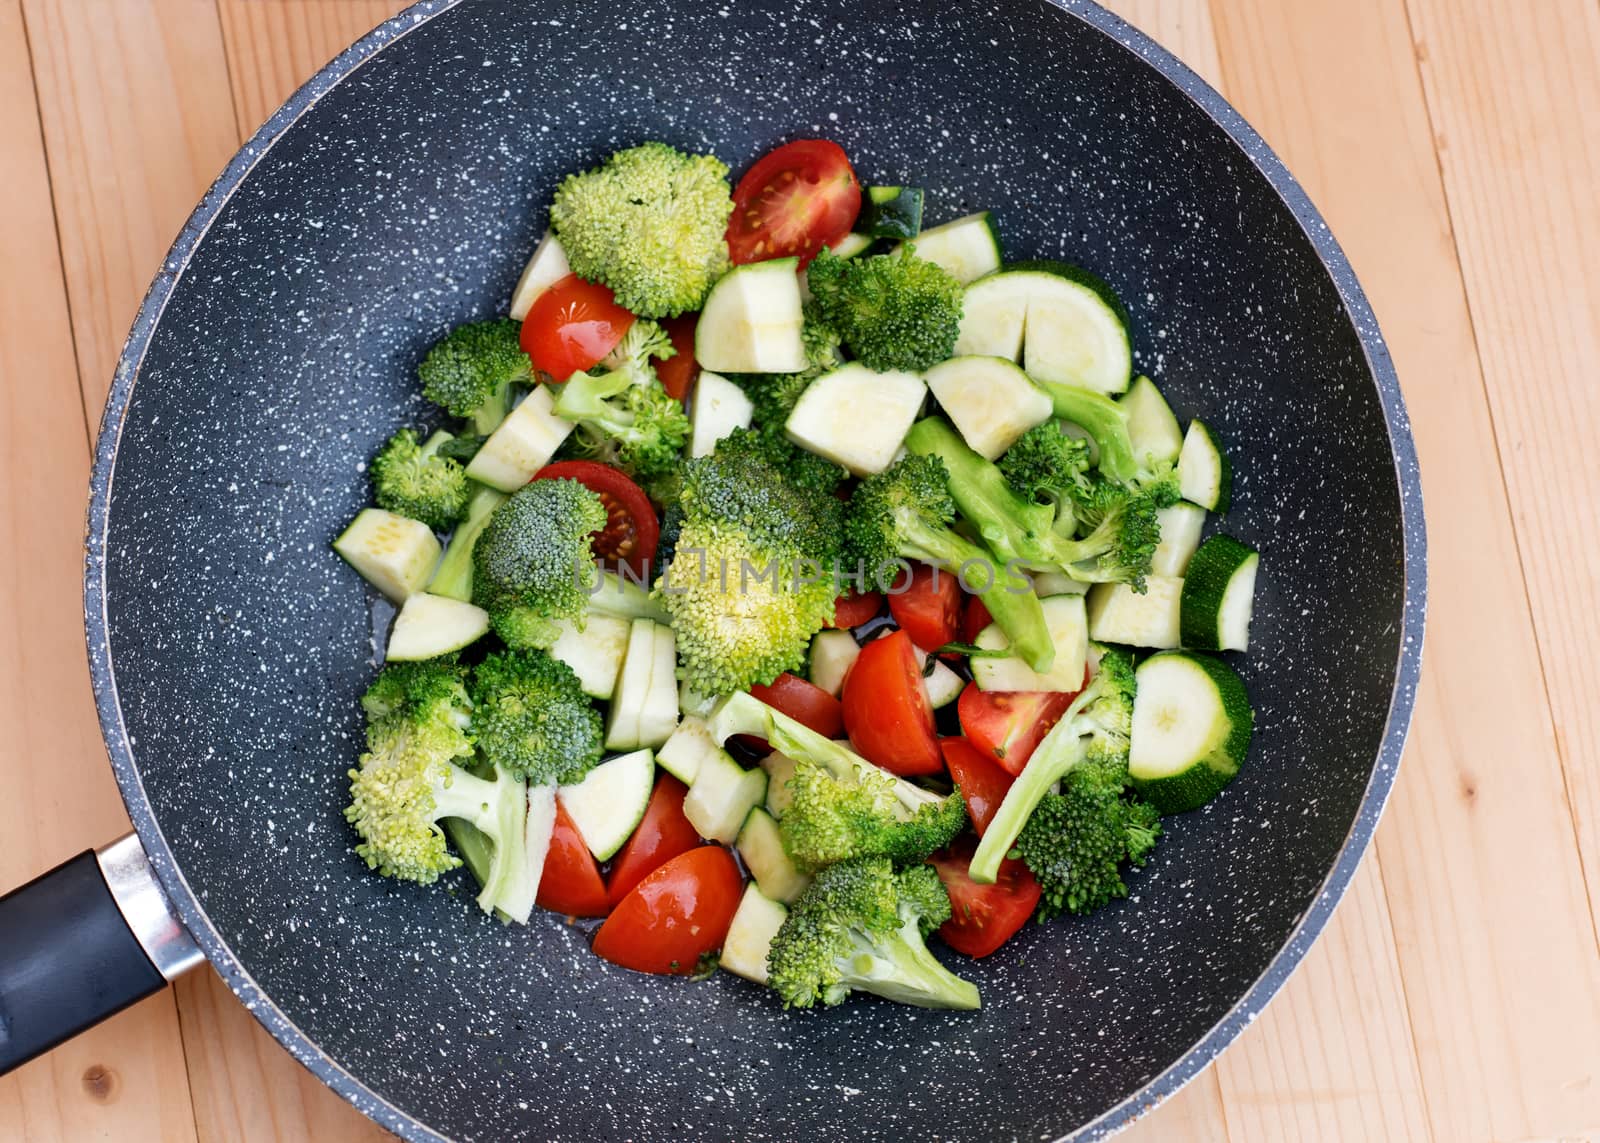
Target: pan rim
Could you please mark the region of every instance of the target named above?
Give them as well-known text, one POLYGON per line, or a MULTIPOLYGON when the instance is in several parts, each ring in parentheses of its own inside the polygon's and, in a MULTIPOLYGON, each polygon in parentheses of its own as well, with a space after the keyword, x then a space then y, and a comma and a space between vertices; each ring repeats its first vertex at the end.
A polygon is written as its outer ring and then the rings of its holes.
MULTIPOLYGON (((1419 682, 1426 611, 1426 535, 1418 458, 1396 372, 1370 306, 1345 255, 1305 191, 1263 139, 1222 96, 1167 50, 1091 0, 1045 0, 1104 35, 1151 66, 1210 118, 1257 169, 1300 226, 1332 283, 1356 334, 1380 403, 1396 472, 1404 556, 1404 586, 1394 685, 1382 737, 1360 805, 1327 877, 1265 969, 1206 1033, 1163 1070, 1102 1114, 1059 1138, 1078 1141, 1104 1139, 1167 1100, 1221 1054, 1282 987, 1331 918, 1369 847, 1398 771, 1419 682)), ((386 47, 464 0, 419 0, 346 49, 295 92, 232 157, 185 223, 148 289, 118 360, 97 438, 86 525, 84 603, 91 678, 102 735, 126 807, 155 872, 179 916, 233 993, 300 1063, 369 1118, 403 1139, 433 1143, 447 1138, 374 1091, 326 1053, 274 1003, 217 932, 184 875, 150 805, 121 713, 110 654, 105 578, 106 546, 113 479, 123 423, 145 354, 171 295, 217 216, 274 143, 329 91, 386 47)))

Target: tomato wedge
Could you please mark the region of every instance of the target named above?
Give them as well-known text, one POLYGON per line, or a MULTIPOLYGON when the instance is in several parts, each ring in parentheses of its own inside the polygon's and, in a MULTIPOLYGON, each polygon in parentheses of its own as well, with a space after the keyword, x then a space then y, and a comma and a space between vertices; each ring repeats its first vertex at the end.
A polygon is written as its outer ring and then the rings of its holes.
POLYGON ((806 680, 785 671, 769 685, 751 685, 749 693, 766 704, 804 724, 809 728, 830 739, 840 737, 844 727, 842 707, 840 700, 806 680))
POLYGON ((957 714, 964 734, 978 750, 1013 776, 1020 774, 1038 744, 1066 711, 1075 695, 1067 692, 1023 692, 983 691, 974 683, 969 683, 958 700, 957 714))
POLYGON ((565 382, 572 374, 592 368, 618 344, 636 317, 615 302, 610 288, 569 274, 552 285, 535 300, 520 329, 520 344, 536 368, 548 374, 557 383, 565 382))
POLYGON ((591 538, 592 553, 605 565, 626 566, 641 581, 648 575, 659 541, 659 520, 648 498, 635 482, 619 470, 597 462, 580 460, 567 460, 548 465, 536 473, 533 479, 569 479, 577 481, 600 496, 607 513, 607 526, 591 538))
POLYGON ((964 737, 946 737, 940 739, 941 751, 954 783, 961 790, 973 827, 980 836, 984 833, 1014 780, 1013 776, 983 754, 964 737))
POLYGON ((866 644, 846 677, 842 696, 843 724, 857 753, 901 776, 933 774, 943 771, 943 761, 935 735, 932 711, 910 639, 904 631, 898 630, 866 644))
POLYGON ((686 851, 653 871, 620 901, 596 934, 592 950, 603 959, 637 971, 660 974, 693 974, 702 956, 722 947, 744 885, 738 868, 726 849, 711 844, 686 851))
POLYGON ((540 907, 572 916, 591 917, 605 916, 610 907, 607 891, 595 861, 567 813, 558 801, 554 828, 536 899, 540 907))
POLYGON ((699 315, 693 313, 661 321, 661 326, 668 335, 676 352, 673 356, 655 362, 656 374, 667 394, 680 402, 684 400, 693 382, 699 376, 700 368, 694 354, 695 332, 699 315))
POLYGON ((683 801, 688 789, 680 780, 663 772, 657 778, 643 818, 613 862, 608 885, 609 900, 613 908, 647 876, 668 861, 700 844, 700 835, 683 814, 683 801))
POLYGON ((882 607, 883 597, 877 592, 855 593, 842 594, 836 599, 834 620, 831 627, 843 629, 861 626, 877 616, 882 607))
POLYGON ((993 622, 992 617, 981 597, 975 595, 968 597, 962 619, 961 632, 963 641, 970 644, 974 643, 979 633, 993 622))
POLYGON ((860 211, 861 186, 846 154, 835 142, 805 138, 780 146, 757 161, 740 180, 733 193, 734 207, 726 235, 732 261, 737 265, 796 255, 803 269, 823 247, 835 245, 848 234, 860 211))
POLYGON ((940 937, 956 951, 975 958, 984 957, 994 952, 1019 931, 1036 909, 1041 896, 1041 887, 1023 861, 1009 858, 1003 861, 995 884, 978 884, 969 879, 968 868, 977 842, 969 835, 964 835, 948 850, 929 859, 939 874, 951 901, 953 916, 938 929, 940 937))
POLYGON ((955 639, 962 626, 962 592, 956 575, 916 562, 911 567, 909 582, 903 574, 889 595, 889 608, 897 624, 918 648, 930 653, 955 639))

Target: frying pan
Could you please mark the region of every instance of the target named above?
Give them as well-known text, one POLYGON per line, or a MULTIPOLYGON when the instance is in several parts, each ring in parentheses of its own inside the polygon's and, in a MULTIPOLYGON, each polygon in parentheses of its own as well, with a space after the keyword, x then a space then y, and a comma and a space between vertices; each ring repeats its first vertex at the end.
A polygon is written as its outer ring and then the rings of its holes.
POLYGON ((1101 9, 1072 0, 904 6, 887 0, 579 5, 558 0, 421 3, 345 52, 290 100, 235 158, 193 214, 151 287, 121 359, 97 446, 87 540, 86 619, 99 718, 136 834, 67 864, 0 902, 0 1066, 16 1064, 206 957, 284 1047, 363 1112, 406 1138, 1103 1137, 1167 1096, 1214 1058, 1274 994, 1326 922, 1369 840, 1396 771, 1417 681, 1424 607, 1424 533, 1415 455, 1391 362, 1351 270, 1303 192, 1239 115, 1172 57, 1101 9), (770 995, 725 974, 704 984, 628 973, 590 955, 584 932, 547 913, 513 929, 478 915, 463 884, 425 890, 368 875, 340 813, 361 729, 358 706, 388 614, 327 546, 368 495, 357 467, 398 424, 427 417, 413 374, 422 350, 449 325, 499 310, 538 234, 556 177, 648 137, 715 152, 737 169, 783 138, 834 137, 856 160, 863 179, 924 185, 933 221, 992 207, 1012 256, 1062 257, 1108 278, 1132 309, 1138 366, 1156 375, 1178 409, 1216 425, 1237 466, 1229 532, 1264 552, 1252 653, 1238 661, 1260 715, 1254 750, 1241 776, 1206 809, 1175 819, 1129 899, 1088 918, 1031 927, 998 956, 959 966, 983 991, 979 1014, 930 1013, 863 999, 834 1010, 785 1014, 770 995))

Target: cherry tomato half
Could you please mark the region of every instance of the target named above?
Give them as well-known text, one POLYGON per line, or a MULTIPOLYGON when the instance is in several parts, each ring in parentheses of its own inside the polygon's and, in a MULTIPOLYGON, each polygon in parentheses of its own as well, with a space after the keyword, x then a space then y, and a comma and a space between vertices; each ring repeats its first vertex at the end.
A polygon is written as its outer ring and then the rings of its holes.
POLYGON ((732 261, 737 265, 796 255, 803 269, 823 247, 835 245, 848 234, 860 211, 861 187, 845 152, 832 141, 808 139, 782 145, 758 160, 740 180, 733 193, 734 207, 726 233, 732 261))
POLYGON ((680 402, 684 400, 692 384, 701 371, 694 354, 695 332, 699 315, 693 313, 661 321, 661 326, 668 335, 676 352, 670 357, 654 361, 656 374, 667 394, 680 402))
POLYGON ((520 343, 536 368, 550 375, 555 382, 564 383, 574 373, 589 370, 618 344, 636 317, 616 303, 609 288, 569 274, 538 295, 521 326, 520 343))
POLYGON ((1015 779, 962 736, 940 738, 941 751, 954 783, 961 791, 974 829, 981 837, 1015 779))
POLYGON ((753 685, 748 689, 751 695, 777 710, 793 718, 825 737, 832 739, 840 736, 844 727, 843 711, 840 700, 806 680, 785 671, 769 685, 753 685))
POLYGON ((941 938, 956 951, 975 958, 992 954, 1022 928, 1037 907, 1042 889, 1023 861, 1009 858, 1003 861, 995 884, 978 884, 969 879, 968 870, 976 845, 971 835, 962 835, 949 850, 928 859, 937 870, 951 901, 953 916, 938 929, 941 938))
POLYGON ((974 643, 979 633, 993 622, 992 617, 981 597, 975 595, 968 597, 963 615, 961 631, 963 641, 970 644, 974 643))
POLYGON ((903 572, 889 596, 889 606, 896 623, 918 648, 930 653, 953 641, 961 629, 962 609, 962 592, 956 575, 919 563, 911 565, 909 583, 903 572))
POLYGON ((646 877, 668 861, 700 844, 700 836, 683 813, 683 801, 688 788, 671 774, 661 773, 657 778, 643 818, 613 862, 608 885, 609 898, 613 908, 646 877))
POLYGON ((591 538, 592 552, 603 564, 627 566, 641 579, 648 574, 659 542, 659 520, 648 498, 635 482, 617 469, 594 461, 568 460, 548 465, 536 473, 533 479, 573 479, 600 496, 607 513, 607 526, 591 538))
POLYGON ((596 862, 567 813, 558 800, 554 829, 536 897, 538 906, 563 914, 582 917, 605 916, 609 909, 609 899, 596 862))
POLYGON ((1075 695, 1067 692, 1026 692, 984 691, 970 682, 959 697, 957 711, 963 733, 977 750, 1014 776, 1020 773, 1042 739, 1064 714, 1075 695))
POLYGON ((912 643, 904 631, 897 630, 866 644, 847 675, 842 694, 843 722, 851 743, 862 756, 900 776, 940 773, 944 766, 934 730, 934 719, 912 643))
POLYGON ((744 888, 740 871, 726 849, 709 844, 686 851, 652 872, 622 899, 596 934, 592 949, 600 958, 637 971, 660 974, 694 974, 702 956, 722 946, 744 888))
POLYGON ((836 599, 834 620, 831 626, 835 628, 853 628, 866 623, 877 616, 882 607, 883 597, 877 592, 855 593, 841 595, 836 599))

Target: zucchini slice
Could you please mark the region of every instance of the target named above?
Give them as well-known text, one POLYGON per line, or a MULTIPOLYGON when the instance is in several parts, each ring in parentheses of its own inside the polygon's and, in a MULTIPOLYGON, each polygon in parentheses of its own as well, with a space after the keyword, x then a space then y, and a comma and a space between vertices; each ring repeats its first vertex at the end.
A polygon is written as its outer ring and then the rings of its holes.
POLYGON ((784 849, 776 821, 766 810, 758 806, 749 810, 736 842, 740 857, 765 896, 786 905, 793 903, 810 883, 811 878, 796 868, 784 849))
POLYGON ((1180 601, 1184 581, 1179 578, 1151 574, 1146 577, 1146 593, 1138 594, 1125 584, 1097 584, 1087 593, 1089 637, 1097 641, 1160 649, 1171 649, 1181 646, 1180 601))
POLYGON ((1001 264, 1001 243, 990 212, 983 211, 922 231, 913 242, 915 255, 941 266, 959 282, 965 284, 998 270, 1001 264))
POLYGON ((610 705, 606 729, 605 746, 607 750, 630 751, 640 747, 641 716, 651 684, 655 657, 655 623, 647 619, 632 620, 622 666, 610 705))
POLYGON ((549 649, 549 654, 573 669, 585 694, 593 698, 608 700, 612 698, 621 672, 630 636, 631 625, 628 619, 592 611, 585 618, 583 630, 579 630, 573 621, 564 619, 558 622, 560 633, 549 649))
MULTIPOLYGON (((1062 594, 1042 599, 1040 603, 1055 651, 1054 663, 1048 673, 1035 672, 1019 658, 974 657, 971 661, 973 676, 980 689, 987 691, 1040 691, 1077 692, 1083 688, 1089 635, 1084 595, 1062 594)), ((997 624, 991 624, 980 632, 975 641, 980 648, 998 650, 1008 647, 1010 642, 997 624)))
POLYGON ((592 768, 581 782, 557 788, 557 796, 583 841, 598 862, 607 860, 620 850, 644 817, 653 788, 655 767, 652 752, 644 748, 606 761, 592 768))
POLYGON ((924 193, 920 187, 888 187, 876 186, 866 188, 862 196, 860 212, 853 229, 856 233, 874 238, 907 240, 916 238, 920 232, 923 213, 924 193))
POLYGON ((1151 467, 1178 461, 1184 438, 1176 417, 1155 384, 1146 376, 1141 375, 1134 380, 1128 391, 1118 400, 1125 414, 1134 455, 1138 461, 1151 467))
POLYGON ((506 493, 513 492, 527 484, 538 471, 546 465, 573 430, 575 425, 554 413, 554 400, 547 385, 536 386, 487 439, 467 467, 466 476, 506 493))
POLYGON ((1023 366, 1034 379, 1075 385, 1111 396, 1129 389, 1132 371, 1131 341, 1120 311, 1105 300, 1109 288, 1085 284, 1081 277, 1039 270, 1029 272, 1040 282, 1029 292, 1023 349, 1023 366))
POLYGON ((509 306, 509 316, 518 321, 523 320, 540 294, 571 272, 564 249, 552 231, 546 230, 514 288, 509 306))
POLYGON ((1199 545, 1206 514, 1203 508, 1185 501, 1180 501, 1167 508, 1158 510, 1156 516, 1160 532, 1160 540, 1152 559, 1151 571, 1158 575, 1176 577, 1183 576, 1195 551, 1199 545))
POLYGON ((707 456, 713 451, 716 443, 733 433, 736 429, 748 427, 753 420, 753 402, 739 386, 716 373, 702 371, 696 381, 691 406, 691 435, 689 445, 689 457, 696 458, 707 456))
POLYGON ((769 778, 765 798, 766 809, 775 818, 782 818, 794 798, 788 786, 794 775, 797 764, 791 757, 774 751, 761 760, 760 766, 769 778))
POLYGON ((933 709, 939 709, 957 700, 965 685, 965 681, 940 659, 934 658, 919 648, 913 650, 921 673, 925 692, 933 709))
POLYGON ((416 592, 407 598, 391 628, 385 660, 397 662, 425 660, 460 650, 487 633, 489 626, 488 613, 473 604, 424 592, 416 592))
POLYGON ((992 356, 1015 362, 1021 359, 1028 298, 1031 276, 1001 272, 989 275, 971 283, 964 292, 962 318, 954 353, 959 356, 992 356))
POLYGON ((819 632, 813 639, 810 654, 809 676, 812 684, 837 698, 840 694, 846 674, 860 653, 860 647, 849 630, 829 630, 819 632))
POLYGON ((719 957, 719 967, 760 985, 765 985, 768 980, 767 958, 771 943, 789 914, 784 905, 765 896, 754 882, 746 887, 732 920, 719 957))
POLYGON ((957 356, 928 369, 923 375, 929 389, 958 429, 968 446, 988 460, 995 460, 1028 430, 1051 418, 1054 406, 1049 396, 1032 383, 1020 367, 1002 356, 957 356))
POLYGON ((789 257, 735 266, 714 284, 706 299, 696 329, 695 355, 702 368, 720 373, 788 373, 804 371, 807 361, 801 334, 803 321, 798 259, 789 257))
POLYGON ((1216 436, 1204 422, 1197 419, 1191 422, 1183 442, 1178 461, 1178 474, 1181 494, 1183 498, 1219 514, 1227 511, 1230 503, 1232 479, 1231 465, 1216 436))
POLYGON ((768 784, 767 774, 761 769, 745 770, 724 753, 704 757, 685 798, 683 808, 685 816, 702 837, 728 844, 735 842, 751 809, 762 803, 768 784))
POLYGON ((849 363, 814 380, 803 392, 786 421, 787 436, 799 446, 846 467, 856 477, 882 472, 893 460, 922 407, 928 389, 918 375, 901 371, 876 372, 859 363, 849 363))
POLYGON ((431 576, 441 556, 441 547, 433 532, 424 523, 376 508, 362 510, 333 543, 334 551, 348 562, 360 575, 392 601, 402 603, 411 595, 421 591, 431 576))
POLYGON ((840 259, 851 259, 860 255, 873 245, 873 240, 865 235, 851 232, 830 248, 833 254, 840 259))
POLYGON ((1157 654, 1138 665, 1128 772, 1137 790, 1163 814, 1186 812, 1205 804, 1234 777, 1246 756, 1255 719, 1242 681, 1229 665, 1214 657, 1180 651, 1157 654))
POLYGON ((692 785, 705 757, 716 755, 733 762, 710 734, 703 719, 687 714, 656 753, 656 762, 665 770, 687 785, 692 785))
POLYGON ((670 626, 654 623, 651 674, 639 715, 639 746, 658 747, 666 742, 676 728, 679 718, 679 690, 676 675, 675 636, 670 626))
POLYGON ((1204 650, 1247 651, 1255 584, 1260 560, 1257 551, 1225 535, 1214 535, 1195 552, 1190 562, 1181 595, 1181 636, 1183 646, 1204 650))

